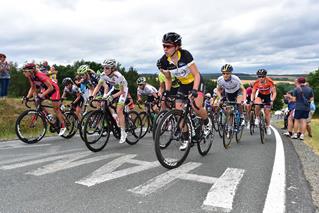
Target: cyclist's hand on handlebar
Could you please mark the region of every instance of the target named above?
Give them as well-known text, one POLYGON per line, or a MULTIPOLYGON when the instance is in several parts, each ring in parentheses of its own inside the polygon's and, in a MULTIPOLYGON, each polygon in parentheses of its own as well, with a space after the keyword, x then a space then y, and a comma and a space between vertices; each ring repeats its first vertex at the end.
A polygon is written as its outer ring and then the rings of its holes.
POLYGON ((170 91, 166 90, 163 92, 163 96, 166 98, 169 97, 170 91))
POLYGON ((198 91, 196 89, 192 89, 190 95, 191 98, 197 98, 198 96, 198 91))

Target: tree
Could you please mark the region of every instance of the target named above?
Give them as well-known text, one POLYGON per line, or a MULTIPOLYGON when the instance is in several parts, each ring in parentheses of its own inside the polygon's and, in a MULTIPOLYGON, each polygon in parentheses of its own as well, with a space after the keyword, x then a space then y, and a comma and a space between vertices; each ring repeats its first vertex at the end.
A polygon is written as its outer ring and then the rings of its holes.
POLYGON ((314 101, 316 105, 317 110, 316 111, 317 116, 319 113, 318 107, 319 107, 318 103, 319 101, 319 83, 318 85, 319 79, 319 68, 316 68, 318 69, 313 71, 308 75, 307 79, 307 83, 308 81, 310 87, 313 89, 314 93, 314 101))

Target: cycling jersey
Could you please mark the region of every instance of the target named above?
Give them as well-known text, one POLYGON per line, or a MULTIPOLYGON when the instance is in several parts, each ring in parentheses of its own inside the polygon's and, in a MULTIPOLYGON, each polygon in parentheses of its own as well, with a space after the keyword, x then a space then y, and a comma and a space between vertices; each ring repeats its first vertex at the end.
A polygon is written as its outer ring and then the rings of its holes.
POLYGON ((153 96, 153 94, 158 92, 156 88, 149 84, 146 84, 144 87, 144 89, 141 89, 139 86, 137 89, 137 94, 141 96, 142 95, 149 96, 153 96))
POLYGON ((263 79, 259 78, 256 80, 253 86, 253 89, 258 90, 259 93, 263 95, 267 95, 271 94, 271 90, 273 86, 274 88, 274 84, 271 78, 269 78, 267 77, 263 79), (265 82, 262 82, 263 81, 265 82))
POLYGON ((69 95, 75 97, 76 97, 78 93, 82 94, 82 93, 79 88, 75 85, 72 85, 72 87, 70 90, 68 87, 64 87, 63 94, 69 95))
POLYGON ((181 82, 181 84, 189 84, 193 82, 195 78, 194 77, 189 67, 194 63, 193 57, 189 51, 182 49, 177 51, 178 56, 177 67, 174 63, 171 58, 165 55, 164 54, 160 60, 161 67, 163 72, 169 72, 181 82))
POLYGON ((234 93, 240 89, 241 85, 241 80, 235 75, 231 75, 231 79, 226 81, 224 80, 223 76, 220 76, 217 80, 217 85, 225 90, 226 93, 234 93))
MULTIPOLYGON (((178 78, 177 80, 175 76, 172 76, 172 88, 178 88, 180 86, 179 83, 178 78)), ((165 83, 166 78, 164 74, 161 72, 159 72, 158 77, 160 83, 165 83)))
POLYGON ((112 77, 107 76, 104 72, 100 77, 99 84, 100 82, 100 84, 104 82, 112 86, 117 90, 120 90, 121 87, 126 88, 128 88, 126 79, 124 77, 120 72, 114 70, 113 75, 112 77))
POLYGON ((53 91, 48 94, 52 101, 59 101, 60 99, 60 91, 58 85, 54 82, 45 74, 41 72, 36 72, 35 74, 30 77, 31 82, 37 87, 35 88, 41 89, 41 92, 48 89, 48 88, 45 83, 46 81, 50 82, 53 87, 53 91))
POLYGON ((118 102, 118 104, 124 106, 128 93, 128 85, 126 80, 123 75, 119 72, 114 70, 113 75, 112 77, 107 76, 104 72, 100 77, 99 84, 101 84, 104 82, 114 87, 114 88, 116 92, 113 91, 112 95, 113 94, 120 90, 122 87, 123 89, 123 94, 120 95, 118 102))

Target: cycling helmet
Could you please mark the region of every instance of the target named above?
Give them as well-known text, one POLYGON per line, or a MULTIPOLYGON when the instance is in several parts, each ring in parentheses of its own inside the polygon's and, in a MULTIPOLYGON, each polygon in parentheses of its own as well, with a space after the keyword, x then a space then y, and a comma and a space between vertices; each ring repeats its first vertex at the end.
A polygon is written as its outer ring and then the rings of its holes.
POLYGON ((64 87, 68 85, 69 84, 73 84, 73 82, 71 78, 69 77, 67 77, 63 79, 62 84, 64 87))
POLYGON ((139 77, 136 82, 138 85, 143 84, 147 83, 146 82, 146 78, 144 77, 139 77))
POLYGON ((221 67, 221 72, 232 72, 233 70, 233 69, 232 65, 228 64, 226 64, 221 67))
POLYGON ((6 58, 6 55, 2 53, 0 53, 0 57, 2 57, 6 58))
POLYGON ((161 64, 160 59, 158 59, 156 65, 159 70, 161 69, 161 64))
POLYGON ((90 68, 89 69, 89 65, 83 64, 85 65, 81 65, 77 70, 77 74, 81 74, 79 75, 84 74, 88 72, 90 68))
POLYGON ((206 93, 205 96, 205 98, 211 98, 211 96, 212 98, 211 93, 206 93))
POLYGON ((267 74, 267 70, 263 69, 259 69, 259 71, 258 69, 256 73, 258 77, 265 77, 267 74))
POLYGON ((102 62, 103 67, 112 68, 110 69, 115 69, 116 67, 116 61, 113 59, 105 59, 103 63, 102 62))
POLYGON ((174 32, 171 32, 164 34, 162 41, 164 43, 169 43, 179 46, 181 46, 182 37, 178 34, 174 32))
POLYGON ((22 69, 24 70, 22 71, 34 71, 36 68, 36 64, 31 62, 32 63, 28 63, 28 62, 24 64, 22 69))

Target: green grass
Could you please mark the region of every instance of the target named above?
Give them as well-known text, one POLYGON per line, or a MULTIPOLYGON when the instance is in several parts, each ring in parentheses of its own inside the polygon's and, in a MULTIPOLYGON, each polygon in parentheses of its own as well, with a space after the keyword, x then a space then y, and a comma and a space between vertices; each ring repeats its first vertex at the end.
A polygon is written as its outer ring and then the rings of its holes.
MULTIPOLYGON (((309 134, 305 133, 305 137, 304 142, 306 144, 313 149, 315 153, 319 155, 319 122, 319 118, 313 118, 311 123, 312 133, 312 138, 307 135, 309 134)), ((283 120, 277 120, 272 123, 278 128, 279 128, 283 127, 284 123, 283 120)))

